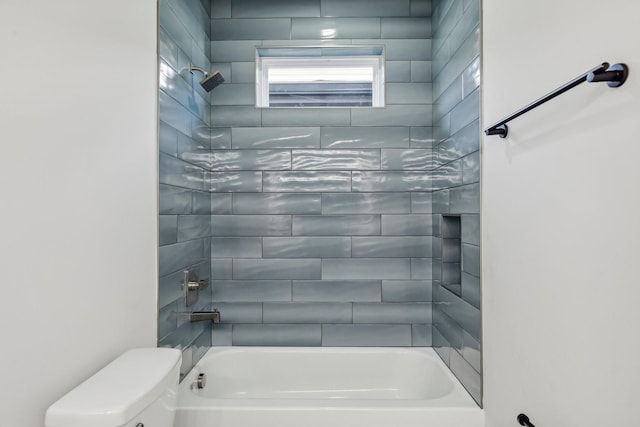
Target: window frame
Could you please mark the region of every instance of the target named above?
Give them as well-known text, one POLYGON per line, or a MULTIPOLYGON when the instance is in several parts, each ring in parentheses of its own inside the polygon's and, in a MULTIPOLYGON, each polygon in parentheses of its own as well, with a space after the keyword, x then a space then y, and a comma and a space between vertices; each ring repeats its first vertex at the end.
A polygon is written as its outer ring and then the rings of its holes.
MULTIPOLYGON (((262 56, 256 50, 256 107, 262 108, 385 108, 385 62, 384 53, 363 55, 358 53, 348 54, 349 47, 344 49, 348 52, 337 56, 324 56, 320 55, 306 56, 295 55, 289 56, 284 55, 262 56), (294 106, 269 106, 269 70, 275 68, 333 68, 338 67, 371 67, 373 72, 372 87, 372 106, 346 106, 342 105, 316 106, 310 105, 294 106)), ((305 47, 295 47, 298 52, 305 47)), ((283 51, 291 48, 287 46, 283 51)))

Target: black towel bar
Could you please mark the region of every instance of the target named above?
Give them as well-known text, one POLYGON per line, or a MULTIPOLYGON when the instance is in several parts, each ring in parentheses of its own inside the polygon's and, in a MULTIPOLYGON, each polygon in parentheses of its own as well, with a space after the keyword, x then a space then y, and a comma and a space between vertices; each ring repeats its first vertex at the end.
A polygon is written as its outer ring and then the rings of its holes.
POLYGON ((584 82, 608 82, 608 87, 618 87, 623 85, 627 78, 628 74, 628 67, 624 64, 615 64, 610 67, 609 63, 605 62, 590 70, 571 81, 535 101, 500 121, 489 127, 484 131, 486 135, 498 135, 502 138, 506 137, 508 133, 507 123, 571 89, 584 82))

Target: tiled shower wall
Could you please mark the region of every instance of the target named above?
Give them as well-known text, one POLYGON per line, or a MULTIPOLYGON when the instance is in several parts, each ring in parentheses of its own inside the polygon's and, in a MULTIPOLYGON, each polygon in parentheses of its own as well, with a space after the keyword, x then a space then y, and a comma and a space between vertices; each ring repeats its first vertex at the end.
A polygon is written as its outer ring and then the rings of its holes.
POLYGON ((211 241, 212 305, 220 310, 223 323, 214 327, 212 338, 214 345, 430 346, 432 341, 432 223, 430 170, 436 166, 432 149, 431 0, 297 0, 293 1, 213 0, 211 12, 211 69, 220 70, 227 82, 211 92, 212 155, 205 189, 212 191, 211 241), (299 45, 385 45, 386 51, 387 108, 260 109, 255 107, 255 46, 299 45))
POLYGON ((480 33, 480 0, 439 0, 433 4, 432 24, 434 32, 433 42, 434 150, 438 167, 433 172, 434 252, 433 269, 433 346, 454 373, 477 401, 481 401, 480 318, 480 264, 479 195, 480 163, 479 159, 480 33), (447 247, 443 252, 443 237, 452 237, 451 232, 456 234, 461 254, 462 272, 458 272, 460 283, 444 287, 440 282, 444 271, 442 260, 447 257, 447 247), (442 220, 442 214, 459 218, 459 228, 451 231, 450 223, 442 220))
POLYGON ((182 375, 188 372, 211 344, 211 327, 205 323, 189 323, 186 312, 204 308, 210 302, 211 290, 203 291, 198 305, 185 307, 182 291, 183 269, 192 269, 200 279, 208 279, 210 274, 210 228, 211 200, 205 180, 205 171, 209 169, 210 144, 210 97, 198 84, 200 75, 192 76, 188 70, 190 62, 209 69, 210 12, 208 3, 197 0, 161 0, 159 7, 160 14, 159 47, 160 54, 159 73, 160 92, 159 161, 160 196, 159 300, 158 345, 183 349, 182 375))

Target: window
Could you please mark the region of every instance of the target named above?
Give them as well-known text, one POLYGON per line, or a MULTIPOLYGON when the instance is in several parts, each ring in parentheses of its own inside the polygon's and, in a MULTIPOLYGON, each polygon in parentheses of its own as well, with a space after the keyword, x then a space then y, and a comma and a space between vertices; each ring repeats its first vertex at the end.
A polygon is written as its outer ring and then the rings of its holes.
POLYGON ((381 47, 372 47, 290 48, 258 48, 256 62, 256 98, 258 107, 384 107, 384 59, 381 47))

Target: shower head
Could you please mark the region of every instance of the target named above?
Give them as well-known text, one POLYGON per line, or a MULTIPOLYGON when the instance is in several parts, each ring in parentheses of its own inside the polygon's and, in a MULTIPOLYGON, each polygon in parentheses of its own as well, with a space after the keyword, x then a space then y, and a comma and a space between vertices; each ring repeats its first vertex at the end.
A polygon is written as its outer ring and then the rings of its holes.
POLYGON ((225 81, 219 70, 212 73, 209 73, 202 68, 190 64, 189 70, 192 75, 194 71, 198 71, 204 74, 204 78, 199 82, 205 91, 209 92, 219 85, 225 81))

